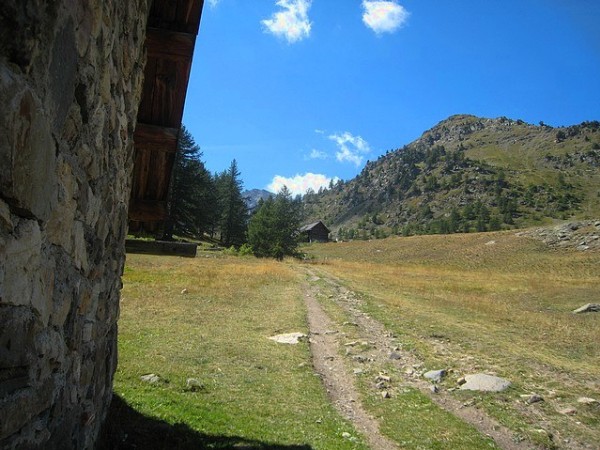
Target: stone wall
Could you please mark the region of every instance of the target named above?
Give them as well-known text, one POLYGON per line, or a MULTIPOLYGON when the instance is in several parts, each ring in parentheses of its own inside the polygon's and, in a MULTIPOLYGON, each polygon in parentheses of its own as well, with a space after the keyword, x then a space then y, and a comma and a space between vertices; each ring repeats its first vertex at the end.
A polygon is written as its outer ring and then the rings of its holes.
POLYGON ((140 97, 144 60, 143 47, 149 0, 1 0, 0 5, 0 448, 92 448, 110 402, 113 373, 116 367, 116 334, 132 166, 132 139, 140 97))

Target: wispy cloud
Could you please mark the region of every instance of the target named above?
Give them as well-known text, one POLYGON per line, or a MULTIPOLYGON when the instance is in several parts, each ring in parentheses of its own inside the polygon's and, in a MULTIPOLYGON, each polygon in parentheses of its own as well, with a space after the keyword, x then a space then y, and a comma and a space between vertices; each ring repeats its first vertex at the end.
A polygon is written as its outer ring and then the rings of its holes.
POLYGON ((284 38, 290 43, 294 43, 310 36, 311 24, 308 17, 308 11, 310 8, 312 0, 279 0, 275 3, 284 10, 276 12, 270 18, 261 21, 266 31, 271 33, 276 36, 284 38))
POLYGON ((335 142, 338 146, 338 150, 336 153, 336 159, 340 162, 349 162, 353 163, 358 167, 364 162, 364 155, 368 154, 371 150, 368 143, 361 136, 353 136, 350 132, 345 132, 341 134, 334 134, 329 136, 329 139, 335 142))
POLYGON ((340 179, 337 177, 330 178, 322 174, 315 174, 310 172, 302 175, 298 174, 292 177, 286 177, 278 175, 275 176, 272 181, 266 188, 269 191, 277 193, 285 186, 287 187, 294 196, 299 194, 303 195, 310 189, 316 192, 322 187, 327 188, 332 181, 335 183, 340 179))
POLYGON ((402 27, 406 22, 410 14, 404 7, 400 5, 394 0, 363 0, 362 5, 364 10, 363 17, 363 21, 367 27, 371 28, 376 34, 388 33, 392 33, 402 27))
POLYGON ((319 159, 323 160, 328 158, 328 154, 326 152, 315 149, 312 149, 310 153, 304 158, 309 160, 314 159, 319 159))
POLYGON ((211 8, 215 8, 220 2, 222 0, 208 0, 208 3, 211 8))

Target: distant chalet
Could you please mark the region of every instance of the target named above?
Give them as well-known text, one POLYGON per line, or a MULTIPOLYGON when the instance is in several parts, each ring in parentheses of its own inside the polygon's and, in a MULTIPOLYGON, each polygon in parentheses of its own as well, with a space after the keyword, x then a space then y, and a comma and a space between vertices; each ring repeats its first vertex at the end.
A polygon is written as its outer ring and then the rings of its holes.
POLYGON ((300 230, 300 232, 306 242, 319 242, 324 243, 329 241, 329 236, 330 230, 324 225, 322 221, 319 221, 314 223, 303 226, 300 230))

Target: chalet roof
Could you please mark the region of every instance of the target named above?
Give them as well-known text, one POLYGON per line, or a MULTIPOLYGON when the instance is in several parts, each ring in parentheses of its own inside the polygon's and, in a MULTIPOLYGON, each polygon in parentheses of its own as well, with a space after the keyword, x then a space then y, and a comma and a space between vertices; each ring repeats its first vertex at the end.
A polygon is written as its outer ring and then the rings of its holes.
POLYGON ((129 212, 130 221, 138 224, 162 222, 166 219, 169 187, 177 146, 196 38, 198 32, 203 4, 203 0, 154 0, 149 14, 146 41, 147 61, 144 73, 144 82, 134 138, 135 144, 135 157, 132 190, 129 212))
POLYGON ((304 226, 300 228, 301 233, 302 232, 309 231, 315 228, 319 224, 327 230, 327 232, 330 232, 330 230, 324 225, 322 221, 318 221, 304 226))

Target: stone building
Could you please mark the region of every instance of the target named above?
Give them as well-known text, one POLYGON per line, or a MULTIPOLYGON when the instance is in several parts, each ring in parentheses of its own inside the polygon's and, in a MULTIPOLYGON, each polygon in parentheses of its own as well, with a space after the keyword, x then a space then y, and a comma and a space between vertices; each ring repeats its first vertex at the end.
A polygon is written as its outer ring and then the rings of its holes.
MULTIPOLYGON (((168 27, 181 22, 181 17, 195 16, 197 32, 202 0, 155 0, 151 7, 151 0, 1 0, 0 5, 0 449, 41 448, 47 449, 93 448, 112 396, 112 382, 117 360, 116 341, 124 247, 135 157, 134 140, 139 105, 147 89, 161 88, 161 95, 168 99, 173 77, 144 78, 147 58, 145 48, 149 15, 156 17, 151 26, 167 28, 152 35, 161 38, 181 37, 168 27)), ((185 93, 181 94, 181 80, 176 80, 175 112, 180 105, 179 117, 170 115, 167 126, 170 140, 179 126, 185 93)), ((150 153, 156 149, 153 131, 164 134, 163 123, 151 123, 144 129, 150 153)), ((158 68, 171 54, 152 55, 158 68)))

